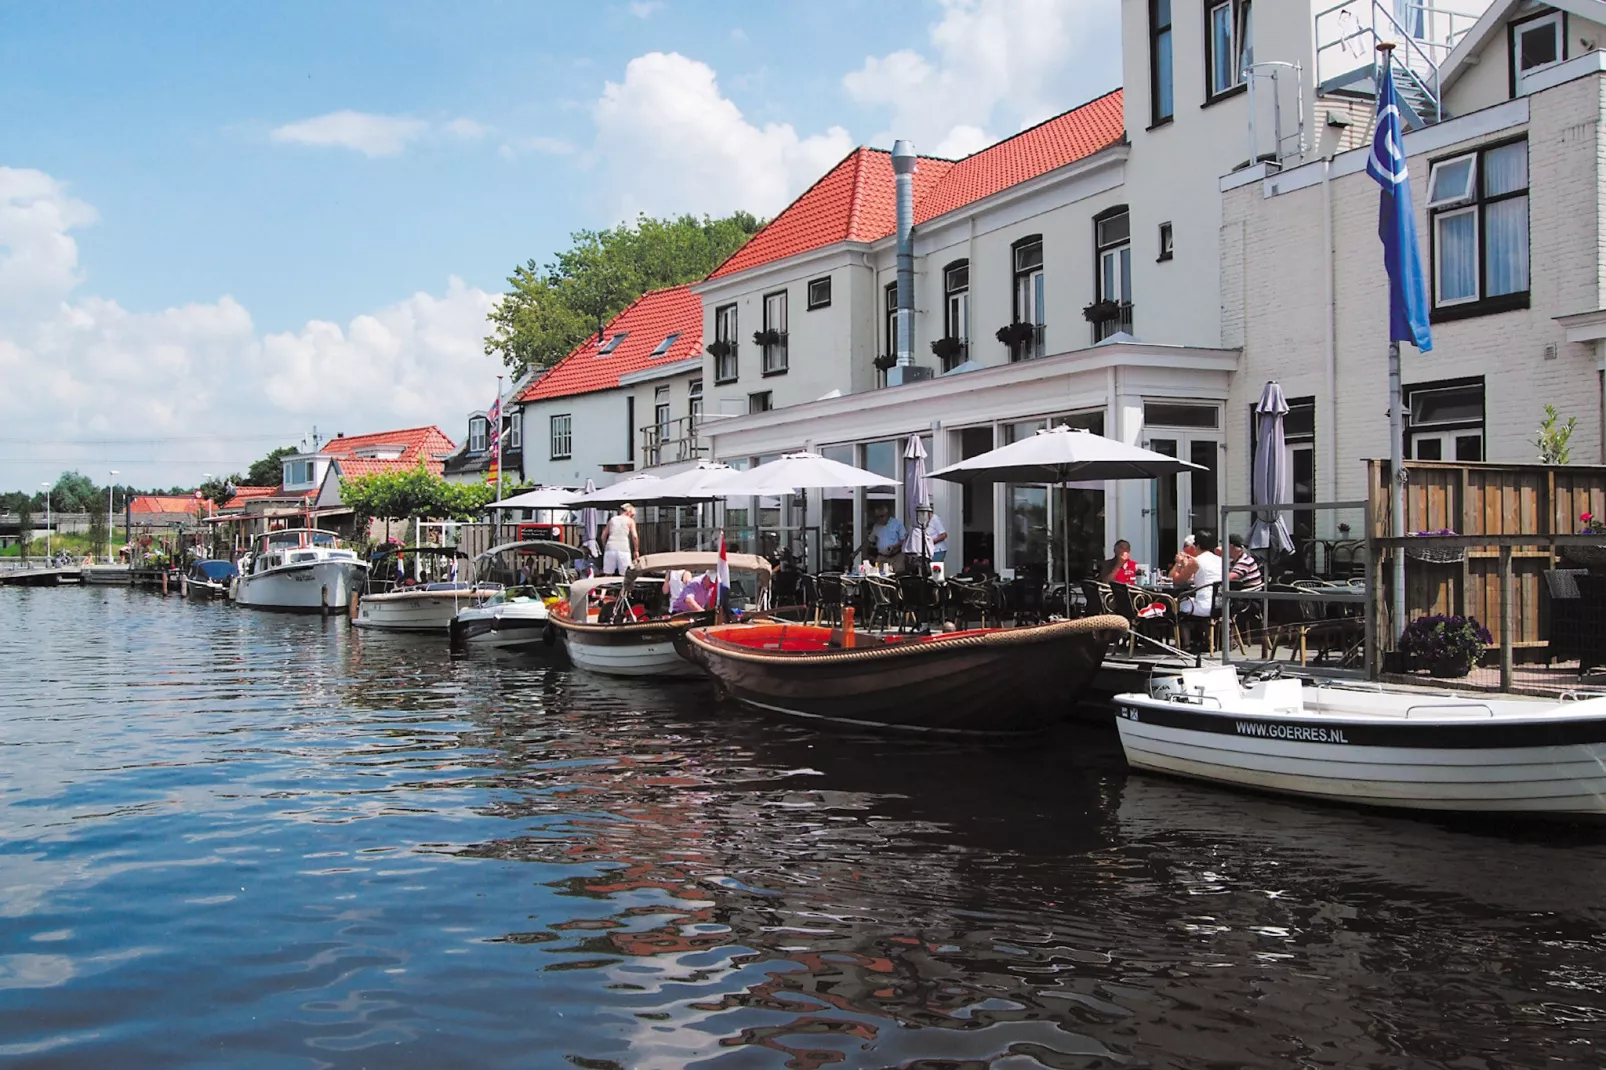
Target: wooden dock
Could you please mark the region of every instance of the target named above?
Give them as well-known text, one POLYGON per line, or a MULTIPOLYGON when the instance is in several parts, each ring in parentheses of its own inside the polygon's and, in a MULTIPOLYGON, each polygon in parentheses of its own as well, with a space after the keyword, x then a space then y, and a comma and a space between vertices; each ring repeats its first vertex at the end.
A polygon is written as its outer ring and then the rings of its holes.
POLYGON ((33 569, 35 568, 0 570, 0 586, 17 586, 40 587, 82 583, 82 569, 78 567, 65 568, 33 569))

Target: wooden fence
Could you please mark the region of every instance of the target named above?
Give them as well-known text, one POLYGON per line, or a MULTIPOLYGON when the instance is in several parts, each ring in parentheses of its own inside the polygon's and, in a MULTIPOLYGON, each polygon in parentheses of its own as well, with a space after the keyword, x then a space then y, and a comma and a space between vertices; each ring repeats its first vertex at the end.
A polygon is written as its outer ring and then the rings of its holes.
MULTIPOLYGON (((1405 525, 1406 533, 1449 531, 1463 535, 1532 535, 1536 544, 1513 549, 1513 649, 1543 648, 1548 642, 1548 595, 1542 572, 1558 567, 1562 553, 1543 536, 1575 534, 1583 513, 1606 517, 1606 467, 1424 462, 1406 462, 1405 525)), ((1498 547, 1478 546, 1468 549, 1464 560, 1456 563, 1433 563, 1406 556, 1406 617, 1440 613, 1471 615, 1488 627, 1498 644, 1502 639, 1498 547)), ((1373 537, 1386 537, 1390 532, 1391 504, 1388 461, 1367 461, 1373 537)), ((1404 622, 1390 625, 1395 635, 1404 622)))

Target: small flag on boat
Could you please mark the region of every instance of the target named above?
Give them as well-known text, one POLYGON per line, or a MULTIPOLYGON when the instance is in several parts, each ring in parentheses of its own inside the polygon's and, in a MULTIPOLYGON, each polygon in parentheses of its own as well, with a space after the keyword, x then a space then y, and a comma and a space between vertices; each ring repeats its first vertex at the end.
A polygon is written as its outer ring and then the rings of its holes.
POLYGON ((718 592, 719 603, 722 607, 728 604, 730 588, 730 577, 727 550, 724 532, 721 531, 720 536, 718 561, 716 571, 716 585, 718 592))
POLYGON ((454 583, 458 580, 459 572, 459 560, 454 556, 452 559, 449 580, 454 583))

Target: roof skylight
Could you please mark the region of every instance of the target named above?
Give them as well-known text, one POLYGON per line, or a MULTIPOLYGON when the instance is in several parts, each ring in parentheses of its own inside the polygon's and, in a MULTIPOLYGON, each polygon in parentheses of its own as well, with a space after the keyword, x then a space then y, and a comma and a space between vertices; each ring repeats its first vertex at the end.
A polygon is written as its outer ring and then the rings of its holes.
POLYGON ((623 340, 628 337, 628 332, 618 332, 611 336, 598 351, 598 355, 606 355, 612 353, 623 340))
POLYGON ((665 337, 652 352, 651 356, 660 356, 666 354, 681 335, 680 332, 674 332, 665 337))

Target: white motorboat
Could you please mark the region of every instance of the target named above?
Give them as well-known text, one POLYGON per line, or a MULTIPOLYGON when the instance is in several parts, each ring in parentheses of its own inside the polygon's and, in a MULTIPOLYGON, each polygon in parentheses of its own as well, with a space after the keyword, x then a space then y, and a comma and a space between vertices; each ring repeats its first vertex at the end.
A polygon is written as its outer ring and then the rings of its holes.
POLYGON ((235 576, 239 576, 239 569, 230 561, 214 559, 205 559, 194 562, 181 579, 182 592, 191 600, 202 601, 228 599, 235 576))
POLYGON ((1445 811, 1606 816, 1606 695, 1549 700, 1419 688, 1238 675, 1232 666, 1190 669, 1155 681, 1147 692, 1115 695, 1118 731, 1129 764, 1134 768, 1261 790, 1367 806, 1445 811))
POLYGON ((475 560, 477 577, 502 583, 502 589, 483 602, 460 611, 450 624, 450 636, 453 647, 511 649, 553 644, 557 638, 549 623, 549 605, 566 598, 576 577, 572 564, 586 555, 582 548, 561 542, 534 540, 500 545, 482 553, 475 560))
POLYGON ((341 612, 348 606, 351 598, 361 587, 369 566, 352 550, 342 547, 336 534, 309 527, 270 532, 258 537, 254 551, 241 565, 240 574, 231 581, 231 596, 238 605, 262 609, 313 612, 341 612))
POLYGON ((481 604, 499 591, 501 587, 460 578, 459 572, 473 572, 466 554, 451 547, 419 546, 391 549, 375 559, 351 617, 355 626, 374 630, 447 633, 454 618, 465 609, 481 604))
MULTIPOLYGON (((625 576, 596 577, 575 582, 566 602, 559 603, 551 621, 564 639, 570 660, 578 667, 604 675, 638 677, 703 677, 704 669, 681 656, 676 641, 691 627, 713 623, 713 612, 670 614, 664 580, 671 570, 712 571, 718 566, 718 553, 685 551, 661 553, 638 558, 625 576)), ((743 554, 728 554, 727 561, 734 585, 752 575, 751 606, 767 609, 771 566, 765 558, 743 554)))

